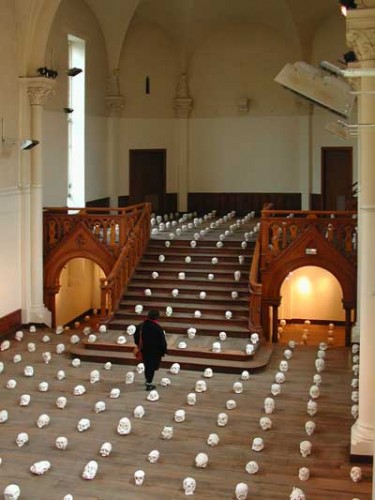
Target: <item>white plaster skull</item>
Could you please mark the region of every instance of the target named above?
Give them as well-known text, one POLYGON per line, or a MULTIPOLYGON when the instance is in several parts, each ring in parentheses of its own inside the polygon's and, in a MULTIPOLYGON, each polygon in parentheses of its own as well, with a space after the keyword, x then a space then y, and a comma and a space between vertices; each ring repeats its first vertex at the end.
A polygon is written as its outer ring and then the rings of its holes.
POLYGON ((195 248, 196 246, 196 241, 194 240, 193 239, 190 243, 191 248, 195 248))
POLYGON ((160 456, 160 452, 157 450, 152 450, 148 455, 148 461, 153 464, 157 462, 159 460, 160 456))
POLYGON ((136 486, 140 486, 143 484, 145 477, 145 472, 142 470, 136 470, 134 474, 134 481, 136 486))
POLYGON ((0 361, 0 374, 3 373, 4 369, 4 363, 0 361))
POLYGON ((181 409, 179 409, 175 411, 175 413, 174 418, 175 422, 180 423, 184 422, 186 417, 185 410, 181 409))
POLYGON ((187 334, 189 339, 193 339, 195 337, 196 333, 196 328, 192 327, 189 327, 187 331, 187 334))
POLYGON ((228 320, 232 319, 233 315, 234 314, 230 311, 229 310, 225 311, 225 318, 228 320))
POLYGON ((1 410, 0 413, 0 423, 3 423, 7 421, 8 419, 8 411, 6 410, 1 410))
MULTIPOLYGON (((94 334, 90 334, 87 339, 87 342, 93 344, 91 343, 95 343, 97 339, 97 336, 94 334)), ((73 366, 75 366, 74 364, 73 366)))
POLYGON ((200 310, 195 310, 194 313, 194 317, 199 319, 200 317, 201 319, 202 314, 200 310))
POLYGON ((29 440, 29 436, 26 432, 22 432, 18 434, 16 438, 16 443, 19 448, 24 446, 29 440))
POLYGON ((134 311, 138 314, 142 314, 143 310, 143 308, 142 304, 137 304, 134 309, 134 311))
MULTIPOLYGON (((288 347, 293 350, 296 346, 296 342, 293 340, 289 340, 288 343, 288 347)), ((280 323, 281 325, 281 322, 280 323)))
POLYGON ((75 334, 70 337, 70 343, 74 345, 79 343, 80 341, 80 337, 76 334, 75 334))
POLYGON ((288 367, 288 362, 286 360, 282 360, 279 365, 279 370, 284 373, 285 373, 288 371, 289 365, 288 367))
POLYGON ((207 444, 212 447, 214 447, 218 445, 220 440, 218 434, 214 433, 210 433, 207 439, 207 444))
POLYGON ((127 327, 127 334, 132 336, 132 334, 133 336, 136 330, 136 326, 133 324, 132 324, 127 327))
POLYGON ((323 359, 319 358, 318 357, 315 361, 316 372, 321 373, 325 368, 325 361, 323 359))
POLYGON ((212 352, 216 353, 220 353, 221 351, 221 343, 217 341, 215 341, 214 343, 213 341, 212 348, 212 352))
POLYGON ((120 335, 117 339, 117 344, 122 345, 124 345, 127 341, 125 336, 124 335, 120 335))
POLYGON ((170 368, 170 372, 175 375, 179 373, 180 369, 180 367, 179 363, 173 363, 170 368))
POLYGON ((241 380, 249 380, 250 378, 250 374, 247 370, 243 370, 245 371, 242 371, 241 376, 240 375, 241 380))
POLYGON ((360 348, 359 344, 353 344, 352 347, 352 354, 358 354, 360 349, 360 348))
POLYGON ((237 381, 233 383, 233 389, 234 393, 239 394, 243 393, 243 384, 241 382, 237 381))
POLYGON ((90 373, 90 383, 93 384, 99 381, 100 381, 100 374, 99 370, 92 370, 90 373))
POLYGON ((314 399, 318 399, 320 395, 320 391, 318 386, 316 385, 312 385, 310 388, 309 393, 311 398, 314 399))
POLYGON ((206 378, 212 378, 213 376, 213 370, 210 368, 206 368, 203 373, 203 376, 206 378))
POLYGON ((30 341, 27 345, 27 348, 28 352, 34 352, 36 351, 36 347, 35 343, 31 342, 30 341))
POLYGON ((0 351, 5 351, 9 349, 11 344, 9 340, 3 340, 5 341, 1 342, 0 347, 0 351))
POLYGON ((94 479, 97 473, 98 468, 98 464, 96 461, 92 460, 85 465, 82 475, 83 478, 87 480, 91 480, 94 479))
POLYGON ((325 351, 329 348, 328 347, 327 343, 323 342, 320 342, 319 345, 319 350, 325 351))
POLYGON ((91 331, 91 327, 87 326, 83 328, 83 334, 86 336, 90 335, 91 331))
POLYGON ((24 371, 24 375, 27 377, 32 377, 34 374, 34 368, 32 366, 28 365, 26 367, 25 365, 24 371))
POLYGON ((47 392, 49 388, 49 386, 48 382, 44 381, 43 381, 39 383, 38 390, 41 392, 47 392))
POLYGON ((174 431, 173 426, 164 426, 164 427, 161 433, 162 438, 166 440, 169 440, 173 438, 174 431))
POLYGON ((66 378, 65 371, 63 370, 58 370, 56 376, 56 378, 60 381, 64 380, 66 378))
POLYGON ((95 403, 94 410, 97 414, 105 411, 106 409, 106 405, 104 401, 99 401, 95 403))
POLYGON ((63 333, 64 332, 64 328, 63 325, 59 325, 57 326, 55 331, 56 335, 59 335, 63 333))
POLYGON ((273 396, 277 396, 280 395, 281 391, 281 385, 276 383, 273 383, 271 386, 271 393, 273 396))
POLYGON ((322 350, 318 350, 317 354, 317 358, 324 359, 326 356, 326 351, 322 350))
POLYGON ((235 488, 235 496, 237 500, 246 500, 248 495, 248 485, 244 483, 238 483, 235 488))
POLYGON ((286 360, 290 360, 292 358, 293 354, 293 353, 290 349, 286 349, 283 354, 286 359, 286 360))
POLYGON ((290 496, 290 500, 305 500, 306 498, 304 492, 300 489, 295 487, 294 486, 290 496))
POLYGON ((259 422, 261 429, 266 431, 272 428, 272 422, 271 418, 263 416, 263 417, 260 418, 259 422))
POLYGON ((191 406, 196 404, 196 393, 189 393, 187 396, 187 404, 191 406))
POLYGON ((353 378, 351 382, 351 386, 353 389, 357 389, 359 386, 359 379, 357 378, 353 378))
POLYGON ((224 246, 222 241, 218 241, 216 244, 216 247, 219 248, 223 248, 223 246, 224 246))
POLYGON ((157 279, 159 277, 159 273, 155 271, 151 274, 152 279, 157 279))
POLYGON ((74 368, 78 368, 81 364, 81 360, 78 358, 73 358, 71 364, 74 368))
POLYGON ((252 333, 250 337, 250 339, 251 343, 255 345, 256 344, 259 342, 259 334, 257 333, 252 333))
POLYGON ((255 349, 253 344, 247 344, 245 349, 246 355, 248 355, 249 356, 254 354, 254 351, 255 349))
POLYGON ((305 424, 305 430, 306 434, 310 436, 314 433, 316 426, 315 422, 313 421, 306 421, 305 424))
POLYGON ((225 405, 228 410, 232 410, 236 408, 237 408, 237 404, 235 400, 231 399, 227 400, 225 405))
POLYGON ((359 401, 359 391, 353 390, 355 391, 352 391, 351 395, 351 399, 353 403, 358 403, 359 401))
POLYGON ((179 290, 176 288, 175 288, 171 291, 171 294, 174 298, 178 297, 179 294, 179 290))
POLYGON ((264 401, 264 409, 266 414, 272 414, 275 408, 275 402, 273 398, 269 397, 266 397, 264 401))
POLYGON ((22 341, 24 337, 24 335, 23 331, 17 331, 15 334, 15 340, 20 341, 22 341))
POLYGON ((215 280, 214 279, 214 273, 209 273, 208 276, 207 275, 209 281, 215 280))
POLYGON ((359 356, 360 355, 354 355, 352 358, 352 363, 355 364, 359 364, 360 359, 359 356))
POLYGON ((185 259, 185 263, 191 263, 191 257, 190 256, 186 256, 185 259))
POLYGON ((179 350, 180 349, 186 349, 187 347, 187 346, 186 342, 182 341, 180 341, 177 346, 179 350))
POLYGON ((207 391, 207 386, 206 382, 202 380, 197 380, 195 386, 195 392, 202 393, 207 391))
POLYGON ((73 394, 76 396, 80 396, 86 393, 86 388, 82 385, 78 385, 74 387, 73 394))
POLYGON ((201 291, 199 294, 199 298, 202 300, 203 300, 205 299, 207 295, 205 291, 201 291))
POLYGON ((90 420, 86 418, 81 418, 78 423, 77 425, 77 429, 79 432, 83 432, 88 430, 90 428, 91 424, 90 420))
POLYGON ((144 290, 144 295, 147 296, 151 296, 152 294, 152 293, 151 289, 148 288, 144 290))
POLYGON ((245 469, 248 474, 256 474, 259 470, 259 466, 257 462, 255 461, 250 461, 246 464, 245 469))
POLYGON ((354 416, 352 417, 356 419, 358 418, 359 410, 359 405, 357 404, 353 404, 351 408, 351 415, 354 416))
POLYGON ((17 385, 17 381, 14 379, 9 379, 6 383, 6 388, 11 390, 15 389, 17 385))
POLYGON ((159 255, 158 259, 160 263, 163 263, 165 261, 165 257, 162 253, 161 255, 159 255))
POLYGON ((178 279, 181 280, 185 280, 186 274, 185 276, 185 272, 179 272, 178 275, 178 279))
POLYGON ((238 270, 237 269, 234 273, 234 280, 238 282, 240 281, 241 277, 241 272, 238 270))
POLYGON ((64 436, 60 436, 56 438, 55 443, 56 448, 60 450, 64 450, 67 448, 68 444, 68 439, 64 436))
POLYGON ((13 363, 17 364, 18 363, 22 361, 22 356, 19 354, 15 354, 13 358, 13 363))
POLYGON ((128 385, 133 383, 134 382, 134 378, 135 376, 134 372, 130 371, 128 371, 125 376, 125 383, 128 384, 128 385))
POLYGON ((28 394, 22 394, 20 397, 20 401, 19 405, 22 406, 27 406, 29 405, 31 400, 31 396, 28 394))
POLYGON ((219 334, 219 340, 221 341, 225 341, 227 339, 227 335, 225 331, 221 331, 219 334))
POLYGON ((56 403, 57 408, 62 409, 64 409, 66 406, 67 402, 67 398, 63 396, 61 396, 57 398, 56 403))
POLYGON ((253 440, 252 445, 252 450, 258 452, 263 450, 264 448, 264 443, 263 439, 259 437, 255 437, 253 440))
POLYGON ((42 461, 36 462, 30 467, 30 471, 34 474, 38 475, 42 475, 50 469, 51 465, 52 464, 48 461, 44 460, 42 461))
POLYGON ((136 406, 133 412, 134 417, 139 419, 143 418, 145 414, 145 410, 143 406, 141 405, 137 405, 139 406, 136 406))
POLYGON ((353 482, 359 482, 362 478, 362 473, 361 468, 357 466, 353 466, 350 471, 350 476, 353 482))
POLYGON ((307 412, 310 416, 314 416, 317 412, 318 411, 318 407, 317 402, 310 399, 307 404, 307 412))
POLYGON ((117 430, 118 434, 122 435, 126 435, 130 434, 131 430, 132 430, 132 426, 130 421, 129 418, 125 417, 121 418, 118 424, 117 430))
POLYGON ((106 362, 103 366, 104 369, 108 371, 111 370, 112 366, 112 363, 110 362, 106 362))
POLYGON ((60 343, 56 345, 56 352, 57 354, 61 354, 65 352, 65 345, 62 343, 60 343))
POLYGON ((206 468, 208 464, 208 455, 205 453, 201 453, 198 453, 195 458, 195 464, 197 468, 206 468))
POLYGON ((305 441, 300 442, 300 452, 302 456, 303 457, 305 458, 311 454, 312 449, 312 445, 310 441, 305 440, 305 441))
POLYGON ((282 372, 277 372, 275 376, 275 382, 281 384, 285 382, 285 374, 282 372))
POLYGON ((157 390, 151 390, 148 395, 147 398, 148 401, 154 402, 159 400, 159 394, 157 390))
POLYGON ((166 387, 170 385, 171 385, 171 380, 169 378, 165 377, 163 377, 160 382, 160 385, 164 387, 166 387))
POLYGON ((359 364, 355 364, 352 366, 352 370, 355 377, 358 377, 359 375, 359 364))
POLYGON ((39 416, 37 421, 36 423, 40 430, 41 428, 48 426, 51 420, 50 416, 45 413, 43 413, 43 414, 39 416))
POLYGON ((310 470, 306 467, 301 467, 299 470, 298 476, 301 481, 307 481, 310 477, 310 470))
POLYGON ((106 442, 104 443, 103 443, 100 449, 100 455, 103 457, 108 457, 112 451, 112 445, 110 442, 106 442))
POLYGON ((194 478, 190 477, 186 477, 183 481, 183 488, 186 496, 189 496, 194 494, 196 487, 196 481, 194 478))
POLYGON ((33 325, 31 325, 29 329, 30 334, 31 333, 35 333, 36 331, 36 327, 33 325))
POLYGON ((111 399, 115 399, 119 398, 120 394, 120 389, 118 388, 112 388, 110 392, 110 397, 111 399))
POLYGON ((138 374, 143 374, 145 370, 145 368, 144 363, 138 363, 136 366, 136 370, 138 374))
POLYGON ((47 351, 42 353, 42 357, 45 364, 49 364, 49 361, 50 363, 52 357, 50 352, 47 351))
POLYGON ((322 379, 321 375, 319 374, 314 374, 313 379, 314 385, 318 386, 319 387, 321 385, 322 379))
POLYGON ((226 413, 222 412, 218 414, 217 419, 217 424, 219 427, 223 427, 227 425, 229 420, 228 416, 226 413))

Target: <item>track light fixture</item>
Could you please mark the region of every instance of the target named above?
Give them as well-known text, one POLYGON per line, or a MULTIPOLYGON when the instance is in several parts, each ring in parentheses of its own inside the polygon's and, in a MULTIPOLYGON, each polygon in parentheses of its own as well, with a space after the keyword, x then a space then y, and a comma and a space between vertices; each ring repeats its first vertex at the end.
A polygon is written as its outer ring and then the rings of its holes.
POLYGON ((339 0, 340 9, 342 14, 345 16, 347 15, 347 11, 352 9, 356 9, 357 7, 355 0, 339 0))
POLYGON ((38 140, 31 139, 29 138, 21 140, 16 138, 13 138, 5 137, 4 132, 4 119, 2 116, 1 121, 1 145, 7 147, 13 146, 15 145, 19 145, 20 150, 29 150, 33 148, 40 143, 38 140))
POLYGON ((79 68, 74 67, 67 70, 67 72, 68 76, 73 77, 74 77, 81 73, 83 70, 79 68))
POLYGON ((64 107, 63 109, 66 114, 70 114, 73 113, 74 109, 69 107, 64 107))
POLYGON ((50 69, 46 67, 41 67, 37 70, 39 74, 39 75, 43 77, 52 79, 56 79, 58 75, 58 73, 56 70, 50 69))

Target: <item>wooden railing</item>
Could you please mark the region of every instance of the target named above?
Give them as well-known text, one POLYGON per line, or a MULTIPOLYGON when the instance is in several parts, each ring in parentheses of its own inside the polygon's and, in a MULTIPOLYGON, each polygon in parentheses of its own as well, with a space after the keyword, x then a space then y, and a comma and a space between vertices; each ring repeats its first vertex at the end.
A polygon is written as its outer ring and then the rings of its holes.
POLYGON ((259 275, 260 265, 260 243, 259 238, 256 243, 252 260, 249 277, 249 320, 248 327, 251 332, 262 332, 261 319, 261 309, 262 289, 262 285, 259 281, 260 277, 259 275))
POLYGON ((103 323, 111 318, 118 307, 124 291, 148 243, 150 234, 150 223, 151 205, 148 203, 142 205, 143 208, 130 233, 128 232, 129 237, 123 246, 115 265, 110 274, 105 278, 101 278, 100 283, 101 293, 100 318, 103 323))
POLYGON ((261 270, 265 269, 271 261, 275 258, 290 245, 309 227, 313 225, 323 235, 325 239, 352 262, 355 263, 357 258, 357 213, 353 211, 338 212, 308 211, 295 211, 297 212, 270 210, 263 210, 261 221, 261 270))
POLYGON ((115 257, 118 257, 121 251, 133 232, 135 227, 146 210, 144 203, 123 208, 100 208, 96 207, 88 208, 45 208, 43 214, 43 225, 44 231, 43 240, 44 258, 48 256, 49 252, 72 231, 75 226, 79 223, 85 224, 97 239, 105 245, 112 252, 115 257))

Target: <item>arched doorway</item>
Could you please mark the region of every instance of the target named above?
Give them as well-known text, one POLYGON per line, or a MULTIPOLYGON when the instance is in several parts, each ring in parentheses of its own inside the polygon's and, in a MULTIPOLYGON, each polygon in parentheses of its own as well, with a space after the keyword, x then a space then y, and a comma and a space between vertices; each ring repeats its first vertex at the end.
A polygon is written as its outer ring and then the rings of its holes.
POLYGON ((59 278, 60 288, 55 297, 55 323, 59 325, 65 325, 78 317, 88 313, 91 313, 93 309, 99 309, 100 305, 100 278, 105 277, 105 272, 93 261, 86 258, 75 258, 68 261, 62 269, 59 278))
POLYGON ((321 341, 326 341, 328 329, 323 326, 333 322, 336 326, 336 345, 345 345, 345 332, 343 327, 345 323, 345 312, 343 308, 343 293, 339 282, 335 276, 325 269, 315 266, 303 266, 289 273, 282 283, 280 290, 281 301, 278 310, 278 317, 286 320, 289 326, 284 333, 283 340, 288 340, 287 329, 294 339, 300 339, 304 328, 303 324, 305 320, 311 321, 309 343, 317 344, 321 341))

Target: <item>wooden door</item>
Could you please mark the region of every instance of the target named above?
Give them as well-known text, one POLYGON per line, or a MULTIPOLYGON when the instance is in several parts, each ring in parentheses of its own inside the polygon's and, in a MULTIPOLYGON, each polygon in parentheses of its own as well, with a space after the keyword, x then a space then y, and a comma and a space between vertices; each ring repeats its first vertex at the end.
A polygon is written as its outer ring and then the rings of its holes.
POLYGON ((131 204, 145 202, 150 202, 152 205, 152 211, 161 212, 165 210, 166 178, 166 150, 143 149, 141 150, 130 150, 129 169, 129 198, 131 204))
POLYGON ((322 184, 322 210, 346 210, 346 199, 351 195, 352 181, 352 147, 328 147, 322 149, 322 170, 321 174, 322 184))

